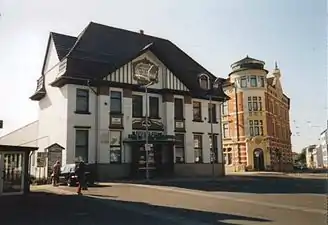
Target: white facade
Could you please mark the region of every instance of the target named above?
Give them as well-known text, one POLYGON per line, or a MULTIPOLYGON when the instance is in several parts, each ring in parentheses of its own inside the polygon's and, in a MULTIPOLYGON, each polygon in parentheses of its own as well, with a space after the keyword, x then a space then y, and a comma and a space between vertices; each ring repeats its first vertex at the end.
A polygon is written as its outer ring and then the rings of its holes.
POLYGON ((325 168, 327 168, 328 166, 328 154, 327 150, 328 152, 327 145, 327 130, 325 130, 325 131, 321 133, 320 137, 319 141, 320 139, 320 146, 322 153, 322 163, 325 168))
MULTIPOLYGON (((110 113, 110 97, 105 95, 97 95, 92 91, 92 87, 72 84, 67 84, 60 88, 48 85, 61 75, 59 68, 59 60, 53 43, 51 39, 44 69, 44 75, 46 92, 46 96, 39 101, 39 120, 33 124, 33 132, 27 129, 20 131, 20 137, 15 137, 8 135, 5 139, 12 139, 11 144, 17 144, 37 140, 34 144, 39 148, 38 152, 43 152, 49 146, 56 143, 63 147, 62 164, 72 163, 76 160, 75 151, 75 133, 76 129, 86 129, 89 131, 88 144, 88 154, 89 158, 88 163, 110 164, 109 149, 108 141, 110 136, 111 131, 108 127, 110 122, 109 111, 110 113), (76 93, 77 89, 85 89, 89 91, 89 114, 76 114, 76 93)), ((198 99, 192 99, 201 103, 201 113, 203 122, 193 122, 193 104, 184 104, 185 134, 185 164, 195 163, 193 132, 202 133, 202 146, 203 164, 210 164, 210 147, 209 134, 211 130, 210 124, 208 121, 208 100, 198 99)), ((167 89, 183 91, 188 91, 187 87, 149 51, 123 66, 115 72, 107 76, 106 80, 134 84, 131 71, 131 64, 136 60, 146 58, 151 61, 159 67, 159 82, 150 87, 153 89, 167 89)), ((162 94, 149 93, 149 96, 155 96, 159 98, 159 116, 164 126, 164 133, 170 135, 174 135, 174 102, 165 102, 162 104, 162 94)), ((127 138, 132 132, 132 97, 124 97, 122 88, 112 87, 108 87, 109 91, 117 91, 122 92, 122 106, 123 122, 122 139, 127 138)), ((216 110, 218 123, 213 124, 213 133, 217 134, 218 152, 218 163, 222 163, 222 151, 220 111, 221 106, 219 102, 212 102, 216 104, 216 110)), ((38 176, 47 176, 46 169, 36 167, 36 154, 33 155, 31 173, 38 176)), ((128 145, 122 145, 122 163, 131 163, 131 150, 128 145)), ((132 92, 132 94, 137 94, 142 95, 145 104, 145 93, 132 92)), ((185 98, 181 95, 175 95, 174 98, 185 98)), ((146 107, 143 103, 144 111, 146 107)))
POLYGON ((38 126, 38 121, 34 121, 34 122, 28 124, 3 136, 1 137, 0 138, 0 144, 3 145, 11 145, 26 146, 35 147, 37 146, 38 126))
POLYGON ((323 159, 322 150, 320 145, 317 145, 312 154, 313 154, 313 160, 314 168, 322 168, 323 166, 323 159))

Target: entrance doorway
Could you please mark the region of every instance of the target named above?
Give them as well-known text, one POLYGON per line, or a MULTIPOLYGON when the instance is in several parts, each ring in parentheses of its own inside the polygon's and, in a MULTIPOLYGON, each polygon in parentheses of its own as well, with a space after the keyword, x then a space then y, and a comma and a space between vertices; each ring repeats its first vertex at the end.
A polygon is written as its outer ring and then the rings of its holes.
MULTIPOLYGON (((163 177, 172 176, 174 171, 173 150, 173 144, 165 143, 153 143, 149 145, 151 145, 151 149, 148 154, 148 168, 150 177, 163 177)), ((146 156, 144 144, 143 142, 139 143, 135 143, 131 144, 132 150, 131 176, 135 178, 145 178, 146 170, 146 156)))
POLYGON ((0 152, 0 195, 10 195, 23 194, 24 190, 24 167, 25 153, 23 152, 0 152))
POLYGON ((254 169, 257 171, 263 171, 265 170, 264 157, 264 153, 262 149, 258 148, 254 150, 253 155, 254 169))

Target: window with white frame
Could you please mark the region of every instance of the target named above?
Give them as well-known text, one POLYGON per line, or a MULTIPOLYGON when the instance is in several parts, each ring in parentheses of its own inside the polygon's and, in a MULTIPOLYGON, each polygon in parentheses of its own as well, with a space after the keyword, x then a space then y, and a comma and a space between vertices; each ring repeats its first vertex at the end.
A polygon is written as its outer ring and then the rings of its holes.
POLYGON ((262 111, 262 98, 257 96, 252 96, 254 97, 248 97, 248 111, 254 111, 254 112, 258 111, 262 111))
POLYGON ((223 148, 224 160, 225 165, 232 165, 233 161, 233 155, 232 148, 223 148))
POLYGON ((223 123, 222 130, 223 138, 228 138, 229 136, 229 124, 227 123, 223 123))
POLYGON ((122 96, 121 92, 117 91, 111 91, 110 94, 110 112, 113 113, 122 113, 122 96))
POLYGON ((222 107, 222 115, 228 115, 228 101, 224 101, 226 102, 223 102, 222 107))
POLYGON ((75 132, 75 158, 77 161, 81 161, 88 162, 88 158, 89 142, 89 130, 81 129, 82 130, 77 129, 75 132))
POLYGON ((121 143, 121 131, 113 130, 112 129, 109 133, 110 137, 110 146, 109 153, 110 163, 121 163, 121 152, 122 148, 121 143))
POLYGON ((207 90, 209 87, 209 80, 208 76, 203 74, 203 76, 202 74, 199 78, 199 83, 201 88, 207 90))
POLYGON ((250 86, 253 87, 257 87, 257 76, 250 76, 250 86))
POLYGON ((260 76, 259 79, 260 83, 260 87, 265 87, 265 78, 262 76, 260 76))
POLYGON ((185 135, 180 133, 176 133, 175 136, 176 141, 175 148, 175 155, 176 163, 184 163, 185 161, 185 135))
POLYGON ((247 86, 247 80, 246 76, 243 76, 242 78, 241 76, 240 83, 241 88, 246 88, 247 86))
POLYGON ((263 121, 261 120, 249 120, 249 130, 250 136, 263 136, 263 121))
POLYGON ((202 134, 194 134, 194 162, 197 163, 202 163, 203 161, 202 152, 203 149, 202 145, 203 147, 202 138, 202 134))
POLYGON ((215 163, 218 162, 218 135, 216 134, 209 134, 210 151, 211 153, 210 162, 213 162, 214 160, 215 163), (213 142, 212 139, 212 135, 213 137, 213 142))

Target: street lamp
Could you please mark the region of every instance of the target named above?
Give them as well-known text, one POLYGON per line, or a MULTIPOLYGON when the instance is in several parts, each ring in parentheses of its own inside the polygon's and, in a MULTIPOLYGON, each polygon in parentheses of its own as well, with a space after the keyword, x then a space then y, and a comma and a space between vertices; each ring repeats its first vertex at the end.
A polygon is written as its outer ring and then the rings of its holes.
POLYGON ((145 130, 145 146, 144 146, 146 157, 146 179, 148 182, 149 178, 149 151, 151 150, 151 146, 149 144, 149 132, 148 127, 149 125, 148 120, 149 122, 148 109, 148 87, 158 82, 158 67, 151 63, 151 62, 147 60, 143 60, 141 61, 136 63, 134 69, 134 78, 140 86, 144 87, 145 89, 145 96, 146 100, 145 102, 146 106, 145 119, 145 125, 146 123, 145 130))
MULTIPOLYGON (((206 94, 209 98, 210 111, 209 115, 210 125, 211 146, 210 158, 212 166, 212 177, 215 178, 215 158, 217 158, 217 156, 214 151, 214 138, 215 136, 213 130, 213 110, 212 99, 215 93, 213 92, 218 89, 220 84, 221 84, 221 80, 222 79, 218 78, 213 82, 212 81, 206 90, 205 88, 206 94)), ((222 154, 222 160, 223 158, 223 152, 222 154)), ((221 121, 221 117, 220 115, 220 119, 221 121)), ((224 165, 223 166, 224 168, 224 165)))

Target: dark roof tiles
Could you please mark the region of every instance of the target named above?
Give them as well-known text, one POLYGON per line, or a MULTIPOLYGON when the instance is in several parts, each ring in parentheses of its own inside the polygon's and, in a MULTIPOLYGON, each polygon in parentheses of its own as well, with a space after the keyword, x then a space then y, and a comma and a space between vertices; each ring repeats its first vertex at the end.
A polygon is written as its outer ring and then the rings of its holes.
POLYGON ((107 69, 102 69, 103 74, 96 73, 92 74, 93 78, 97 74, 101 77, 103 77, 115 71, 119 67, 132 60, 141 52, 146 48, 153 52, 189 89, 199 89, 198 76, 201 73, 207 73, 213 81, 216 77, 204 68, 174 44, 168 40, 139 33, 103 25, 91 22, 80 35, 79 38, 53 33, 52 34, 60 60, 68 54, 68 58, 78 59, 83 61, 98 62, 103 64, 107 64, 107 69))

